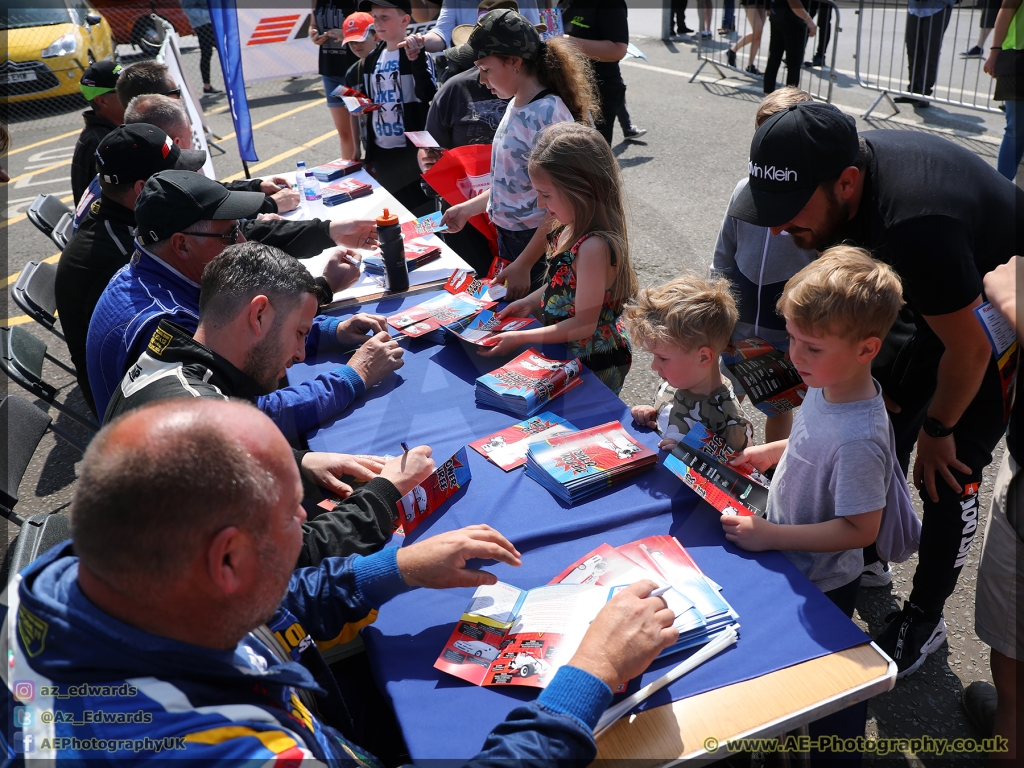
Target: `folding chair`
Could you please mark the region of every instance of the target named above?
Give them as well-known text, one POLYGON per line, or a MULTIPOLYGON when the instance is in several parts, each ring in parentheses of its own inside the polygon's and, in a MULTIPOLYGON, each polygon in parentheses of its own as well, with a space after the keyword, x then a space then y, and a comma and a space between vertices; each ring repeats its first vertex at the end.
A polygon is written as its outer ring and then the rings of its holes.
POLYGON ((74 376, 75 371, 47 353, 47 344, 19 326, 8 328, 0 327, 0 368, 17 384, 48 404, 76 421, 94 433, 100 428, 95 420, 72 409, 57 400, 58 389, 42 379, 42 368, 46 358, 74 376))
POLYGON ((65 214, 73 215, 73 211, 61 202, 59 198, 53 195, 39 194, 30 206, 26 213, 30 221, 47 237, 51 236, 65 214))
POLYGON ((62 252, 73 235, 74 216, 72 213, 65 213, 61 218, 49 237, 62 252))
POLYGON ((42 553, 71 536, 68 516, 55 513, 39 513, 24 520, 12 510, 18 501, 18 489, 30 462, 44 434, 49 428, 66 439, 70 439, 53 425, 49 415, 26 400, 16 396, 9 396, 0 400, 0 428, 7 436, 8 457, 6 474, 0 473, 0 514, 22 527, 6 562, 8 581, 42 553))
POLYGON ((11 290, 11 296, 16 305, 35 321, 64 341, 64 336, 56 328, 55 280, 57 268, 54 264, 33 261, 26 264, 11 290))

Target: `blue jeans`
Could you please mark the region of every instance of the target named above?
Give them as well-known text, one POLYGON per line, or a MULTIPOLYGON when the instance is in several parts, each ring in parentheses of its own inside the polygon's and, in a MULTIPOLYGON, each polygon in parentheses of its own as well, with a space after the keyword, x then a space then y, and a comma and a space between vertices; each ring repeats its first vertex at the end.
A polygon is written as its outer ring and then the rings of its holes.
MULTIPOLYGON (((518 230, 509 230, 496 226, 499 256, 508 261, 515 261, 532 239, 538 229, 518 230)), ((533 266, 531 270, 531 291, 535 290, 543 284, 547 267, 545 258, 541 258, 533 266)))
POLYGON ((1024 100, 1007 100, 1005 104, 1006 108, 1006 127, 998 154, 997 165, 998 172, 1006 178, 1012 181, 1014 180, 1021 161, 1024 156, 1024 100))
POLYGON ((723 10, 722 28, 735 27, 735 0, 724 0, 723 10))

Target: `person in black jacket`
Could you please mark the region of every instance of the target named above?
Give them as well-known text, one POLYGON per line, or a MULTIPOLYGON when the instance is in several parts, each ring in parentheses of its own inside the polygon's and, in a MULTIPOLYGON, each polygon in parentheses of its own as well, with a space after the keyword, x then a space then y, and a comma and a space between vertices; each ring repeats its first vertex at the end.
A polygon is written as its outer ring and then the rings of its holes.
MULTIPOLYGON (((155 401, 182 397, 224 399, 240 398, 251 402, 275 389, 284 369, 305 357, 305 337, 313 325, 317 305, 314 282, 307 270, 280 250, 253 242, 228 247, 203 270, 198 327, 193 338, 186 329, 165 320, 158 325, 154 338, 114 392, 104 418, 105 424, 129 411, 155 401)), ((322 496, 317 485, 344 500, 335 509, 304 525, 304 544, 296 567, 317 566, 323 558, 376 552, 386 543, 398 518, 400 499, 435 471, 429 449, 420 449, 387 462, 381 457, 312 452, 292 447, 302 475, 305 498, 317 502, 322 496), (355 492, 342 478, 347 477, 367 484, 355 492)), ((359 315, 348 322, 358 324, 359 315)))
POLYGON ((76 143, 71 166, 71 178, 73 198, 76 206, 95 175, 94 154, 99 142, 110 132, 123 122, 124 110, 115 91, 117 81, 122 70, 122 65, 107 61, 101 61, 93 64, 84 71, 80 83, 80 89, 90 105, 90 109, 85 110, 82 115, 85 125, 76 143))
POLYGON ((405 132, 424 130, 430 103, 437 90, 430 56, 418 56, 411 60, 404 47, 399 47, 405 40, 405 31, 411 17, 410 0, 362 0, 359 11, 373 13, 375 32, 381 43, 358 67, 363 92, 381 107, 365 114, 364 119, 368 120, 365 157, 368 169, 393 196, 416 216, 430 212, 432 204, 421 188, 416 146, 407 143, 405 132))
MULTIPOLYGON (((160 129, 152 125, 135 124, 116 129, 105 138, 99 152, 101 197, 92 204, 89 214, 63 251, 57 267, 55 298, 62 328, 83 396, 95 413, 95 405, 87 374, 86 345, 89 322, 101 294, 113 275, 128 263, 134 250, 135 202, 147 179, 161 170, 175 169, 196 171, 205 163, 206 153, 198 150, 182 150, 160 129)), ((263 221, 246 222, 242 230, 248 239, 274 238, 275 243, 297 258, 311 257, 336 244, 330 233, 330 222, 315 220, 301 222, 263 221)), ((320 278, 322 297, 326 304, 349 276, 339 273, 345 265, 332 263, 325 270, 332 278, 320 278)), ((265 213, 276 211, 271 199, 267 198, 265 213)))

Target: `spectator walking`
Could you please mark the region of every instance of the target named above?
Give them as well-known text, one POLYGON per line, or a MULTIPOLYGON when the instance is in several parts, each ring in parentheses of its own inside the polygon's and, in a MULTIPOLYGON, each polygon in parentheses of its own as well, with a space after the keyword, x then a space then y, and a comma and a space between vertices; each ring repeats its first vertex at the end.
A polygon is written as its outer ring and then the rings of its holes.
POLYGON ((685 16, 688 0, 671 0, 670 31, 670 36, 678 36, 691 33, 694 31, 686 25, 685 16))
POLYGON ((210 94, 221 93, 212 85, 211 76, 211 67, 212 53, 216 45, 211 18, 208 7, 208 0, 181 0, 181 5, 197 37, 200 48, 200 71, 203 84, 203 94, 210 94))
POLYGON ((989 35, 993 30, 998 12, 1001 6, 1001 0, 980 0, 979 5, 982 11, 979 20, 979 33, 976 44, 960 55, 965 58, 983 58, 985 54, 984 46, 989 35))
POLYGON ((1017 174, 1024 152, 1024 10, 1021 0, 1006 0, 994 23, 993 45, 984 64, 984 71, 996 79, 995 99, 1005 101, 1006 125, 998 155, 997 168, 1002 175, 1013 181, 1017 174))
POLYGON ((805 7, 801 4, 801 0, 770 0, 769 22, 771 29, 768 60, 765 65, 764 80, 764 94, 770 94, 775 90, 777 74, 784 54, 787 68, 786 85, 799 88, 801 70, 807 37, 816 34, 816 25, 805 7))
POLYGON ((809 62, 805 62, 805 66, 814 67, 823 67, 825 63, 825 58, 831 35, 831 6, 826 2, 816 2, 812 0, 809 11, 812 16, 817 15, 816 25, 818 29, 816 52, 809 62))
POLYGON ((625 140, 628 141, 635 141, 647 133, 647 130, 634 124, 628 111, 624 98, 623 102, 616 115, 625 140))
POLYGON ((735 31, 735 0, 723 0, 723 14, 722 25, 718 30, 718 34, 722 36, 726 36, 735 31))
MULTIPOLYGON (((943 37, 952 15, 952 6, 955 0, 909 0, 905 34, 905 43, 907 51, 909 80, 908 89, 911 93, 931 95, 936 81, 943 37)), ((929 101, 909 96, 897 96, 892 101, 899 103, 907 103, 919 108, 926 108, 930 106, 929 101)))
POLYGON ((358 157, 352 121, 343 101, 331 94, 339 85, 343 85, 349 68, 357 62, 357 58, 343 42, 345 36, 344 25, 345 19, 357 11, 357 0, 315 0, 313 7, 313 21, 310 27, 310 40, 320 48, 318 70, 322 78, 328 108, 339 136, 341 156, 346 159, 354 159, 358 157))
POLYGON ((619 62, 626 54, 629 41, 628 16, 625 0, 604 0, 600 4, 590 0, 568 0, 562 7, 563 22, 566 33, 587 57, 591 59, 598 92, 601 117, 595 120, 595 126, 611 145, 616 117, 625 102, 626 87, 621 75, 619 62))
POLYGON ((115 90, 118 79, 123 70, 122 66, 114 62, 100 61, 91 65, 83 72, 80 83, 80 90, 90 106, 82 115, 85 125, 76 142, 71 165, 71 179, 73 199, 76 207, 96 173, 95 152, 101 140, 123 122, 124 108, 115 90))
POLYGON ((751 30, 733 44, 727 51, 727 59, 730 66, 737 67, 736 53, 746 45, 750 45, 748 64, 744 71, 754 75, 761 75, 755 64, 761 41, 768 8, 771 0, 741 0, 741 5, 744 9, 750 24, 751 30))

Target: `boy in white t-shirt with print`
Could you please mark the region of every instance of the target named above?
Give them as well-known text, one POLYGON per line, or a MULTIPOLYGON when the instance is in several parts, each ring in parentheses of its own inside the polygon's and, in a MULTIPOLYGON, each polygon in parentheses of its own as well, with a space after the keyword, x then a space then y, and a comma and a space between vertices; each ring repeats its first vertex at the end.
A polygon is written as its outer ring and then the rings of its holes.
POLYGON ((890 423, 878 383, 871 376, 871 364, 903 303, 901 280, 889 266, 873 260, 864 250, 840 245, 830 249, 788 281, 776 307, 785 318, 790 341, 789 356, 808 387, 807 396, 795 417, 790 439, 746 448, 733 462, 748 462, 762 472, 777 464, 768 498, 767 517, 722 517, 722 524, 728 540, 749 551, 780 550, 847 615, 852 617, 863 568, 862 548, 876 541, 895 459, 890 450, 890 423))
POLYGON ((422 190, 416 148, 406 140, 405 131, 424 131, 430 102, 437 91, 432 59, 422 54, 412 60, 399 45, 405 40, 407 27, 411 19, 410 0, 363 0, 358 7, 361 12, 369 12, 373 17, 375 34, 381 44, 361 63, 362 91, 381 108, 366 113, 366 162, 369 170, 383 187, 416 216, 430 212, 432 204, 422 190))

